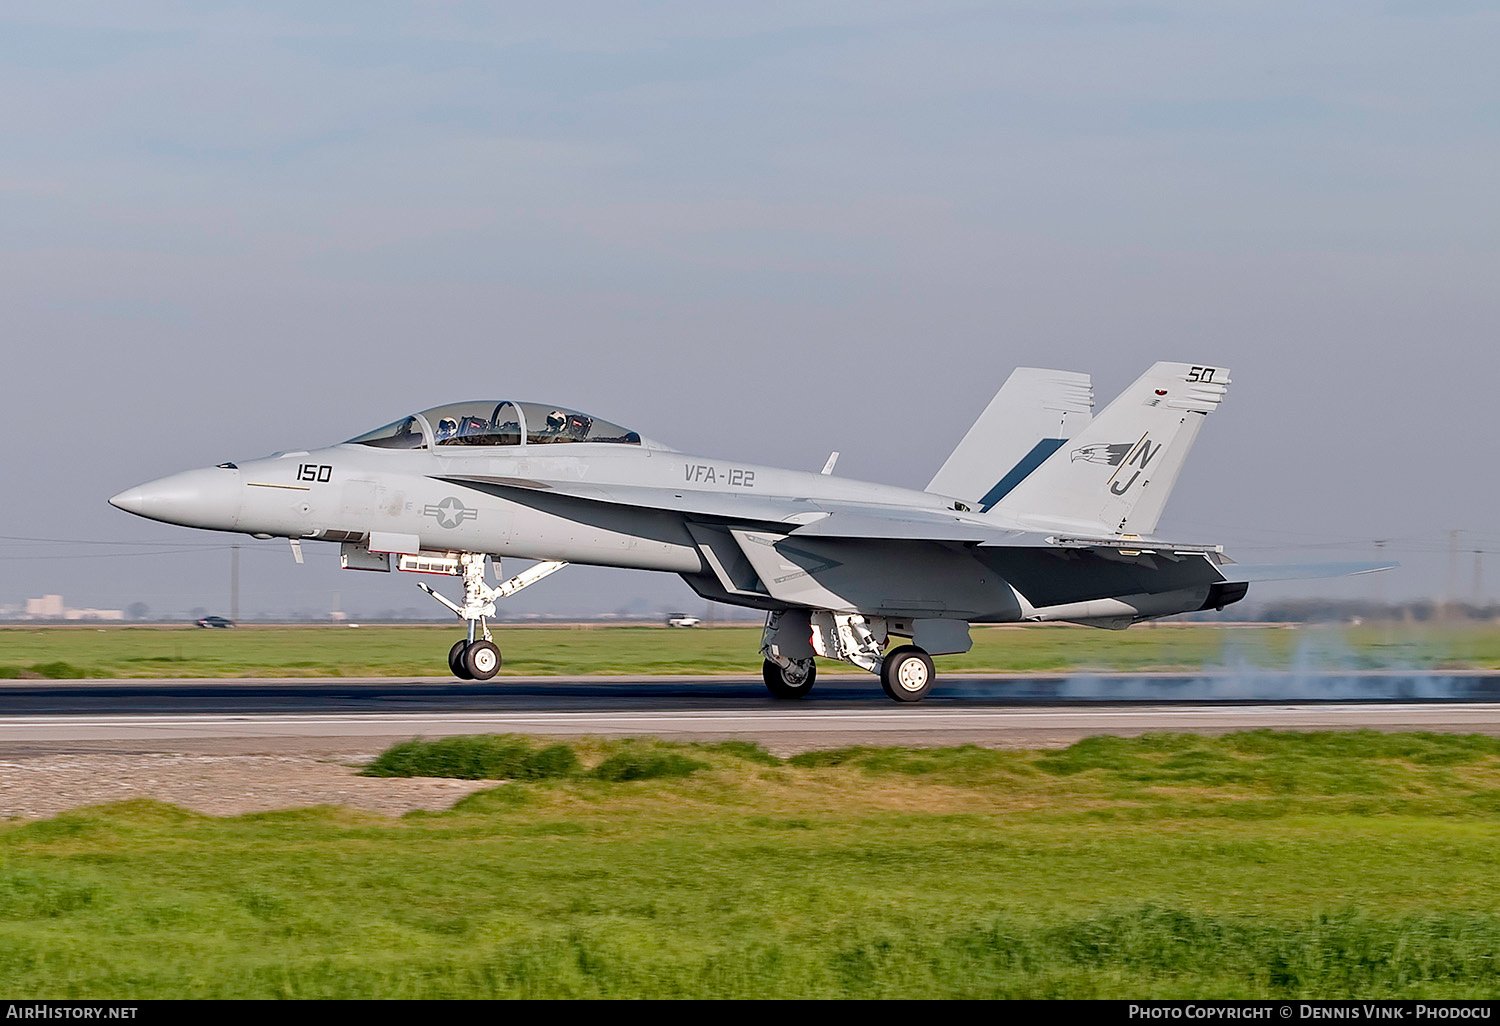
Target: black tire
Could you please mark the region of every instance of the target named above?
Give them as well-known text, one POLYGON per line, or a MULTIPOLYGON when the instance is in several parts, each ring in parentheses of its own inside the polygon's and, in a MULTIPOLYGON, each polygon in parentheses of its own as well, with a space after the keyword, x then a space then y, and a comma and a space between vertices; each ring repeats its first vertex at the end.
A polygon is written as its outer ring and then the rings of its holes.
POLYGON ((816 679, 816 664, 812 659, 806 660, 806 675, 799 680, 789 680, 786 671, 778 664, 768 659, 763 663, 763 677, 767 688, 776 699, 804 699, 811 691, 816 679))
POLYGON ((479 640, 466 647, 463 656, 464 667, 474 680, 488 680, 494 677, 501 665, 501 653, 497 646, 488 641, 479 640))
POLYGON ((464 652, 468 644, 467 638, 461 639, 452 646, 448 655, 448 664, 451 672, 455 677, 465 680, 474 679, 463 663, 464 652))
POLYGON ((882 662, 880 678, 883 690, 892 700, 902 703, 913 703, 921 701, 929 693, 935 680, 935 670, 930 656, 923 650, 914 646, 901 646, 887 653, 882 662))

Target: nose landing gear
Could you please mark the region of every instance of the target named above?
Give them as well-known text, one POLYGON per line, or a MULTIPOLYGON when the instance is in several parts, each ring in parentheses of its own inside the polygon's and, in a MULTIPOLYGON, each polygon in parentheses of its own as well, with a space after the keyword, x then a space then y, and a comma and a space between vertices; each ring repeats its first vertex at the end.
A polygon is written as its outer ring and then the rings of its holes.
POLYGON ((488 680, 496 674, 501 664, 501 654, 497 646, 489 640, 480 640, 466 645, 463 657, 463 667, 471 679, 488 680))
POLYGON ((487 680, 495 676, 502 662, 500 650, 491 640, 470 641, 464 638, 455 643, 449 651, 448 664, 451 673, 461 680, 487 680))
POLYGON ((454 643, 448 654, 448 664, 451 674, 460 679, 474 679, 464 665, 464 655, 469 643, 465 637, 454 643))
MULTIPOLYGON (((494 643, 486 619, 495 615, 495 600, 509 596, 563 568, 567 562, 549 561, 539 563, 492 589, 485 583, 485 553, 461 553, 459 562, 464 581, 465 595, 463 605, 454 603, 423 582, 418 582, 418 587, 466 621, 468 635, 454 644, 448 653, 448 668, 457 678, 469 680, 488 680, 494 677, 502 663, 501 651, 494 643)), ((496 558, 495 563, 498 572, 499 562, 496 558)))

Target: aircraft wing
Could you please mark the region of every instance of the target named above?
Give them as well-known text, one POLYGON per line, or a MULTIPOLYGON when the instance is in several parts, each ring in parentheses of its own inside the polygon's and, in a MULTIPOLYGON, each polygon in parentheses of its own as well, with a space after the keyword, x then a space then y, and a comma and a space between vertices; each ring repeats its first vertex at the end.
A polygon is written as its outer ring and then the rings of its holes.
MULTIPOLYGON (((790 536, 811 539, 887 540, 966 543, 986 547, 1115 550, 1124 555, 1165 553, 1209 555, 1218 564, 1222 546, 1142 538, 1052 534, 1005 529, 987 521, 949 511, 840 501, 584 482, 470 474, 440 476, 441 480, 489 491, 523 502, 526 494, 645 509, 663 510, 770 528, 790 536)), ((1376 571, 1392 565, 1355 563, 1246 566, 1225 562, 1221 571, 1266 576, 1228 576, 1234 581, 1311 579, 1376 571)))
POLYGON ((1001 530, 989 525, 966 520, 938 511, 895 509, 835 503, 823 501, 819 503, 828 515, 795 527, 790 533, 793 537, 963 542, 993 545, 1045 545, 1041 536, 1017 531, 1001 530))
POLYGON ((469 475, 442 475, 439 479, 573 519, 606 522, 627 512, 662 511, 681 514, 706 566, 688 582, 707 597, 823 609, 857 609, 909 617, 972 619, 1015 604, 1017 593, 1060 618, 1123 625, 1142 615, 1153 615, 1152 596, 1163 593, 1168 607, 1190 589, 1200 602, 1225 596, 1213 589, 1223 584, 1217 548, 1113 537, 1061 537, 1000 527, 951 510, 656 487, 469 475), (1137 605, 1097 607, 1115 596, 1135 597, 1137 605))

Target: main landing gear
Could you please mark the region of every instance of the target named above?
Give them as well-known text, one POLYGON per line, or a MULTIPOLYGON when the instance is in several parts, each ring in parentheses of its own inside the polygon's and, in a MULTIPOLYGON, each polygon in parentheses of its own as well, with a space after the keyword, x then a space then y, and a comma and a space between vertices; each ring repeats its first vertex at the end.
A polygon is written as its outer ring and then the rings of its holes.
MULTIPOLYGON (((467 634, 449 649, 448 668, 458 678, 468 680, 488 680, 494 677, 502 663, 501 651, 494 643, 486 621, 495 615, 495 601, 513 594, 568 565, 560 561, 541 562, 492 589, 485 582, 486 555, 481 553, 461 553, 457 571, 463 575, 465 594, 463 605, 454 603, 424 583, 418 582, 419 587, 466 622, 467 634)), ((498 572, 500 560, 494 560, 498 572)))
POLYGON ((886 695, 896 702, 911 703, 921 701, 931 689, 935 679, 935 669, 931 658, 923 649, 910 645, 895 648, 884 656, 880 669, 881 686, 886 695))
POLYGON ((810 658, 802 660, 788 661, 787 665, 783 666, 768 658, 763 665, 763 675, 766 686, 772 695, 779 699, 794 699, 806 697, 810 693, 816 678, 816 662, 810 658))
POLYGON ((808 696, 816 679, 816 656, 839 659, 878 675, 885 695, 900 703, 915 703, 926 697, 935 682, 935 670, 930 654, 916 645, 901 645, 885 653, 889 624, 885 618, 812 610, 770 611, 762 640, 763 676, 767 689, 776 699, 799 699, 808 696))

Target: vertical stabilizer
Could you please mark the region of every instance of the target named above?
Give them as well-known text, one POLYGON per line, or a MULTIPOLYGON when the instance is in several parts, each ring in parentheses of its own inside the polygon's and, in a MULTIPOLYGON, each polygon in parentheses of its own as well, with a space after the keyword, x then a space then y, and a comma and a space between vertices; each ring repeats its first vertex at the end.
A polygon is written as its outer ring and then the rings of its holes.
POLYGON ((1222 402, 1230 376, 1225 368, 1178 363, 1158 363, 1113 401, 1091 424, 1059 449, 993 507, 994 516, 1026 528, 1110 535, 1147 535, 1155 530, 1164 506, 1204 418, 1222 402))
POLYGON ((925 489, 931 493, 957 498, 976 509, 988 509, 1003 498, 1061 446, 1088 424, 1093 404, 1092 384, 1087 374, 1034 368, 1019 368, 1013 372, 925 489))

